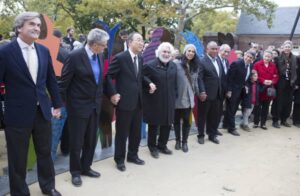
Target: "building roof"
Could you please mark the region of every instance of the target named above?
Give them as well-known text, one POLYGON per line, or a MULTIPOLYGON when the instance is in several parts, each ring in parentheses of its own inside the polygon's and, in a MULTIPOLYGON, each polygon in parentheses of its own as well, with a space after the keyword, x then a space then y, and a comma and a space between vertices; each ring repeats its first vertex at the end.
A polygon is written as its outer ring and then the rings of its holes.
MULTIPOLYGON (((267 22, 264 20, 258 21, 254 15, 250 15, 244 12, 241 13, 240 18, 237 25, 236 34, 239 35, 288 35, 291 33, 299 8, 300 7, 278 7, 274 13, 273 24, 271 28, 268 28, 267 22)), ((300 35, 300 21, 298 21, 298 24, 295 30, 295 36, 296 34, 300 35)))

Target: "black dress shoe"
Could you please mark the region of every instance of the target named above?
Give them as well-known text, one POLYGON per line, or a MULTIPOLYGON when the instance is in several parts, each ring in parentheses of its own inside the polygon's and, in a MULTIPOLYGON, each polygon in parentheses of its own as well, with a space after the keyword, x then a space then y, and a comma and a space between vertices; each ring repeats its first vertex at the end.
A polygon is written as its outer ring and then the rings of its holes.
POLYGON ((274 128, 280 128, 280 126, 278 122, 273 122, 272 125, 274 128))
POLYGON ((215 137, 209 137, 209 140, 214 143, 217 144, 219 144, 219 140, 215 137))
POLYGON ((240 136, 240 134, 235 130, 228 130, 228 134, 229 133, 235 136, 240 136))
POLYGON ((281 122, 281 125, 287 127, 291 127, 291 125, 286 122, 281 122))
POLYGON ((80 176, 72 176, 72 184, 77 187, 81 186, 82 185, 82 181, 80 176))
POLYGON ((200 144, 204 144, 204 137, 198 137, 198 143, 200 144))
POLYGON ((122 172, 126 170, 125 164, 123 163, 118 163, 116 166, 119 171, 123 171, 122 172))
POLYGON ((261 125, 261 128, 265 130, 269 129, 267 128, 266 125, 261 125))
POLYGON ((142 160, 137 157, 138 158, 127 158, 127 162, 136 163, 134 164, 140 165, 144 165, 145 163, 146 162, 142 160))
POLYGON ((158 149, 152 149, 154 150, 150 150, 150 153, 152 157, 157 159, 158 157, 159 159, 159 153, 158 149))
POLYGON ((48 192, 43 192, 43 194, 50 196, 61 196, 61 195, 56 189, 52 189, 48 192))
POLYGON ((292 124, 296 127, 300 128, 300 124, 296 123, 292 124))
POLYGON ((100 177, 100 173, 95 171, 91 169, 88 171, 84 171, 81 173, 82 175, 91 177, 96 178, 100 177))
POLYGON ((181 145, 180 141, 176 141, 175 148, 176 150, 180 150, 181 149, 181 145))
POLYGON ((171 149, 170 151, 166 146, 162 148, 158 148, 160 152, 164 154, 171 155, 172 153, 171 149))
POLYGON ((188 147, 187 143, 182 143, 182 151, 186 153, 187 151, 188 153, 188 147))
POLYGON ((223 136, 223 135, 219 130, 218 132, 217 130, 216 135, 223 136))

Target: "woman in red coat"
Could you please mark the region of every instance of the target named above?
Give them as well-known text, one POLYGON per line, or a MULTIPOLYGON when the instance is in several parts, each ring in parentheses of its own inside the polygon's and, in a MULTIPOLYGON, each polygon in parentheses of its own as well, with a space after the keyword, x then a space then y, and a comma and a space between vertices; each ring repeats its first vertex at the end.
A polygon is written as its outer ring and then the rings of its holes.
POLYGON ((263 59, 255 63, 253 69, 257 71, 258 76, 258 80, 262 90, 259 95, 259 105, 254 108, 254 128, 257 128, 260 120, 260 125, 262 129, 267 129, 266 124, 267 117, 269 110, 270 101, 276 97, 271 97, 267 95, 267 89, 271 87, 274 87, 278 81, 278 74, 276 66, 271 60, 272 60, 272 51, 265 51, 264 50, 263 59))

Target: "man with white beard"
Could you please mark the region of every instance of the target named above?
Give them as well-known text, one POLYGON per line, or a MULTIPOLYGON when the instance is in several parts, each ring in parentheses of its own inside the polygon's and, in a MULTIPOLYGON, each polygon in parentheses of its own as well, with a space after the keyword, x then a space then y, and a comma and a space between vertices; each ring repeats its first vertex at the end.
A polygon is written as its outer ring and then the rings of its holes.
POLYGON ((148 125, 148 147, 152 156, 155 158, 159 158, 159 152, 170 155, 173 152, 167 148, 167 144, 169 137, 170 130, 174 120, 175 107, 176 91, 176 83, 177 69, 175 64, 171 61, 174 50, 173 46, 167 42, 162 42, 159 46, 156 52, 157 58, 145 65, 143 69, 144 81, 145 86, 147 89, 143 91, 143 108, 144 120, 148 125), (156 87, 155 91, 149 89, 149 84, 153 83, 156 87), (157 142, 158 129, 159 131, 159 137, 157 142))

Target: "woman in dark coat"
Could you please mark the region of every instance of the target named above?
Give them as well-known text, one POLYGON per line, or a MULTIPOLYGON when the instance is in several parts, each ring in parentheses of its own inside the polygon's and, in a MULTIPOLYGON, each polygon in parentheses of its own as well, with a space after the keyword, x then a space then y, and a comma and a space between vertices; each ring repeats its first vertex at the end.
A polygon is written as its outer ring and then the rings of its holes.
POLYGON ((267 95, 267 89, 276 85, 278 81, 278 74, 276 66, 272 61, 272 51, 265 51, 263 55, 263 59, 259 61, 254 64, 253 70, 256 70, 258 77, 259 84, 262 86, 262 92, 260 92, 259 97, 259 106, 255 108, 254 113, 254 128, 258 127, 259 122, 260 120, 260 125, 262 129, 267 129, 266 124, 267 117, 269 110, 270 101, 276 97, 271 97, 267 95))
POLYGON ((279 121, 280 121, 282 126, 291 127, 291 126, 287 121, 290 115, 292 107, 294 89, 296 85, 297 75, 297 57, 291 53, 293 46, 292 42, 288 40, 283 43, 283 50, 281 54, 278 58, 275 58, 275 63, 277 67, 279 78, 277 85, 277 95, 273 102, 271 111, 273 120, 273 127, 280 128, 279 121))
POLYGON ((148 146, 152 156, 155 158, 159 158, 159 152, 166 154, 172 154, 172 151, 167 148, 167 144, 171 127, 174 121, 175 106, 176 92, 176 77, 177 73, 176 66, 171 60, 174 49, 172 45, 167 42, 163 42, 157 49, 157 58, 147 64, 145 64, 143 69, 144 81, 146 87, 148 87, 151 83, 155 84, 156 88, 154 92, 145 87, 143 94, 143 108, 144 120, 148 125, 148 146), (157 134, 159 130, 159 137, 157 142, 157 134))
POLYGON ((292 115, 293 125, 299 128, 300 128, 300 58, 298 55, 297 60, 297 66, 298 64, 297 71, 297 80, 295 84, 294 96, 293 113, 292 115))
POLYGON ((182 57, 179 59, 175 59, 174 62, 177 67, 177 97, 176 99, 175 110, 174 127, 176 139, 175 149, 178 150, 182 148, 182 152, 188 152, 188 148, 187 143, 189 133, 191 125, 190 120, 190 115, 192 110, 194 106, 194 98, 195 90, 198 91, 198 84, 197 80, 198 76, 198 66, 199 61, 198 57, 196 53, 196 47, 192 44, 187 44, 184 48, 182 57), (181 126, 181 120, 184 121, 181 126))

